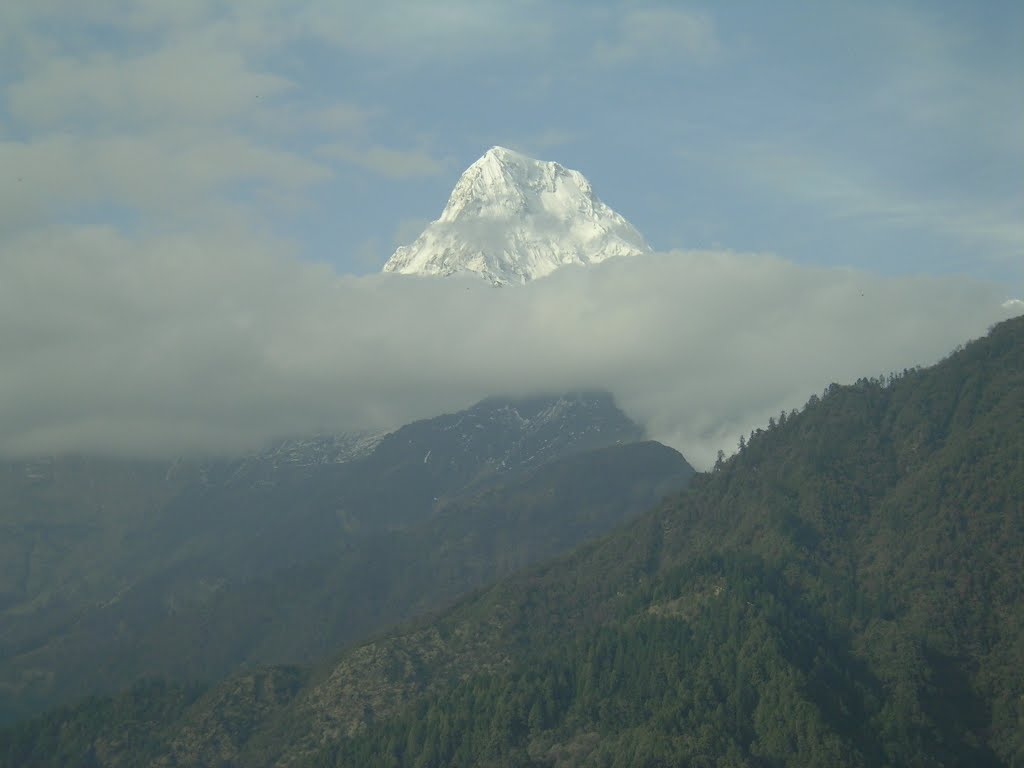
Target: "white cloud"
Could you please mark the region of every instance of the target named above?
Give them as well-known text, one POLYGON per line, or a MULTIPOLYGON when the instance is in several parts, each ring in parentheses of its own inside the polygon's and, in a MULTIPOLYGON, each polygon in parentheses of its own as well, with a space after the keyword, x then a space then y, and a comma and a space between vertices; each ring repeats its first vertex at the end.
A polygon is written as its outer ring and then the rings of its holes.
POLYGON ((568 269, 521 289, 494 290, 479 280, 432 280, 380 275, 358 278, 338 276, 327 268, 288 260, 266 243, 238 234, 133 240, 106 229, 26 236, 0 245, 0 343, 7 372, 0 383, 0 452, 10 455, 66 451, 173 454, 194 450, 231 452, 275 436, 327 428, 382 427, 467 406, 483 396, 598 387, 611 389, 630 414, 704 466, 719 448, 731 449, 737 437, 784 408, 798 406, 829 383, 934 361, 999 318, 1015 313, 997 288, 960 279, 885 279, 850 271, 803 268, 774 257, 725 253, 677 253, 614 261, 589 269, 568 269))
POLYGON ((96 53, 84 59, 53 57, 44 66, 8 88, 7 101, 12 118, 23 124, 45 129, 74 124, 80 129, 93 130, 97 124, 122 130, 140 125, 161 127, 213 123, 248 114, 259 108, 261 99, 269 100, 293 86, 288 80, 277 75, 254 71, 238 52, 213 49, 185 41, 178 41, 150 53, 135 57, 96 53))
POLYGON ((955 199, 911 195, 898 189, 875 169, 870 171, 861 163, 850 162, 818 152, 784 145, 764 143, 739 149, 733 153, 728 165, 734 174, 749 183, 754 183, 776 195, 782 195, 817 206, 820 216, 867 219, 878 225, 947 235, 979 248, 978 256, 1010 265, 1020 264, 1024 257, 1024 199, 1005 200, 998 204, 985 206, 955 199))
POLYGON ((217 5, 216 0, 180 0, 174 3, 168 3, 163 0, 133 0, 129 3, 122 0, 95 0, 89 3, 78 3, 73 0, 35 0, 29 3, 7 3, 0 7, 0 20, 13 27, 31 28, 35 25, 50 25, 59 20, 142 30, 189 27, 208 18, 210 13, 217 5))
POLYGON ((445 171, 446 164, 422 149, 402 150, 377 145, 361 148, 347 144, 335 143, 322 146, 319 151, 322 156, 353 164, 389 178, 399 179, 403 178, 426 177, 439 175, 445 171))
MULTIPOLYGON (((569 144, 578 139, 577 135, 571 132, 557 129, 547 129, 536 134, 528 135, 509 142, 503 145, 533 157, 540 157, 553 148, 569 144)), ((480 140, 481 145, 487 144, 487 140, 480 140)))
POLYGON ((490 56, 496 53, 517 52, 520 56, 527 50, 548 40, 552 34, 551 22, 546 19, 543 5, 536 2, 507 3, 502 0, 440 0, 426 4, 415 0, 380 0, 374 3, 354 2, 306 2, 286 14, 304 36, 322 39, 345 50, 385 57, 389 64, 429 61, 435 66, 470 56, 490 56))
POLYGON ((595 47, 595 54, 598 61, 608 65, 618 65, 641 59, 649 60, 653 58, 683 55, 696 61, 705 62, 712 60, 719 54, 721 48, 712 18, 706 14, 667 7, 635 8, 621 15, 617 20, 616 36, 611 41, 600 43, 595 47))
MULTIPOLYGON (((355 25, 387 25, 383 8, 308 2, 286 11, 273 3, 251 2, 230 10, 218 3, 195 0, 170 9, 160 2, 74 4, 51 1, 0 11, 0 19, 21 32, 19 39, 33 41, 10 50, 6 78, 1 78, 6 139, 0 138, 0 220, 5 232, 28 231, 44 222, 81 221, 110 226, 143 225, 166 231, 227 217, 270 224, 271 215, 303 208, 305 188, 335 176, 331 164, 315 147, 326 140, 335 143, 334 157, 392 179, 432 176, 444 171, 444 163, 421 148, 405 149, 367 143, 365 135, 380 111, 351 103, 333 92, 327 102, 302 93, 302 85, 280 73, 280 54, 301 41, 330 38, 330 29, 314 23, 319 16, 337 13, 355 25)), ((447 4, 438 11, 476 25, 484 18, 469 5, 447 4)), ((401 27, 423 12, 411 8, 396 24, 401 27)), ((435 32, 447 29, 438 18, 435 32)))
MULTIPOLYGON (((44 1, 6 9, 1 17, 30 42, 13 51, 5 80, 0 80, 8 129, 0 143, 0 223, 5 234, 28 231, 44 223, 80 221, 119 226, 151 226, 163 232, 225 218, 259 220, 268 203, 288 193, 293 208, 305 188, 333 177, 330 167, 284 143, 267 124, 280 121, 279 101, 291 96, 296 87, 292 80, 264 69, 247 45, 244 19, 224 16, 218 3, 186 2, 169 9, 159 2, 124 3, 102 2, 87 5, 44 1)), ((358 123, 359 111, 337 104, 323 111, 325 121, 358 123)))
POLYGON ((304 118, 303 122, 314 122, 317 128, 329 134, 346 133, 364 129, 373 115, 373 111, 350 104, 335 103, 319 110, 309 117, 304 118))
POLYGON ((228 205, 233 185, 245 183, 295 190, 328 179, 332 171, 291 153, 262 145, 237 135, 212 132, 200 137, 157 134, 96 137, 54 134, 27 142, 0 141, 0 164, 6 171, 0 186, 0 221, 8 232, 60 218, 64 211, 82 208, 113 206, 145 216, 161 219, 164 227, 179 221, 215 218, 228 205))
POLYGON ((409 218, 401 220, 395 230, 392 238, 394 245, 398 246, 411 244, 423 231, 431 222, 430 220, 418 217, 409 218))
MULTIPOLYGON (((1020 52, 999 64, 988 61, 980 63, 978 29, 951 23, 943 14, 925 6, 919 9, 894 5, 884 9, 872 8, 867 12, 882 55, 887 63, 886 76, 868 107, 887 117, 907 121, 913 129, 925 132, 949 132, 975 150, 986 147, 1024 159, 1024 102, 1020 98, 1020 52)), ((994 10, 989 20, 997 24, 1002 11, 994 10)), ((1005 19, 1012 27, 1017 20, 1005 19)), ((991 50, 981 52, 987 59, 991 50)))

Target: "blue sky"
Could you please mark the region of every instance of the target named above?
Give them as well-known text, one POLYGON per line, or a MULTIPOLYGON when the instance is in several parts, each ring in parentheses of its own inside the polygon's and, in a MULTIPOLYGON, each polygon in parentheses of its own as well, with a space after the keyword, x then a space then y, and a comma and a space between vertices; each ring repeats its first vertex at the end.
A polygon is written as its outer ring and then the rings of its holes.
POLYGON ((1024 5, 1019 2, 562 2, 474 0, 244 0, 16 0, 0 4, 0 404, 0 456, 95 450, 131 455, 240 450, 275 436, 360 427, 384 428, 468 406, 483 396, 600 387, 613 392, 631 416, 699 464, 824 386, 936 360, 1024 306, 1006 299, 1024 297, 1024 5), (575 168, 663 254, 553 276, 514 291, 420 283, 376 274, 391 253, 439 214, 460 172, 496 143, 575 168))
POLYGON ((93 2, 48 2, 7 3, 0 13, 0 150, 5 229, 95 223, 127 230, 221 228, 226 220, 285 239, 302 258, 331 262, 340 273, 370 273, 440 211, 459 172, 493 144, 504 144, 584 171, 604 199, 633 222, 658 249, 722 248, 775 253, 798 262, 843 265, 886 273, 965 273, 1004 282, 1010 292, 1022 293, 1024 275, 1024 6, 1016 2, 838 3, 444 2, 93 2))

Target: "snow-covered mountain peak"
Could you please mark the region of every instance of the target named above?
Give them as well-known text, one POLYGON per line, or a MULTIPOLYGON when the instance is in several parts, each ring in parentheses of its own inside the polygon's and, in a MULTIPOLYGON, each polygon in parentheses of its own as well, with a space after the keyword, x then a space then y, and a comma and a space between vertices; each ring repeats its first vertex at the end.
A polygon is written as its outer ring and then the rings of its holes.
POLYGON ((584 175, 554 162, 537 161, 511 149, 494 146, 460 176, 442 213, 411 245, 400 247, 383 268, 385 272, 446 276, 458 273, 475 273, 497 284, 520 284, 546 275, 564 265, 598 263, 614 256, 642 254, 651 250, 636 228, 598 199, 584 175))

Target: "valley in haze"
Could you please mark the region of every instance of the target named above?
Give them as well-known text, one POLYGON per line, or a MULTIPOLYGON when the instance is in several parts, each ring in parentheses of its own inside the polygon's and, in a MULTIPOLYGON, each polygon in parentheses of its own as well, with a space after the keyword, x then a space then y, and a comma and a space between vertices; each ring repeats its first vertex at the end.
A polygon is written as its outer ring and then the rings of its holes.
POLYGON ((146 676, 204 683, 257 663, 308 663, 397 621, 443 607, 458 596, 541 559, 558 554, 637 515, 664 494, 682 488, 694 471, 676 451, 652 442, 616 408, 610 396, 598 393, 518 401, 493 399, 462 412, 408 425, 386 435, 358 441, 359 451, 339 438, 287 443, 267 453, 232 461, 168 462, 73 458, 6 463, 2 511, 4 572, 0 666, 1 715, 7 719, 92 694, 112 692, 146 676))

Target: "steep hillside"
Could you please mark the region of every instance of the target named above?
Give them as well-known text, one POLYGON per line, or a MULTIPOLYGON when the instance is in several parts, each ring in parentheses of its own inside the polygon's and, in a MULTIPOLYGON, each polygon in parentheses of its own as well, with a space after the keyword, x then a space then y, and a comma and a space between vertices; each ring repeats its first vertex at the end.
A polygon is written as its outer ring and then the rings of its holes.
POLYGON ((134 692, 23 724, 0 739, 10 764, 55 761, 54 755, 87 754, 104 766, 129 758, 164 765, 410 765, 626 766, 1011 765, 1024 761, 1024 393, 1024 318, 1008 321, 933 368, 826 390, 799 413, 782 414, 682 494, 612 536, 470 597, 442 615, 351 649, 313 671, 265 670, 234 678, 202 694, 170 688, 134 692), (149 722, 145 740, 121 727, 149 722))
POLYGON ((391 623, 440 606, 468 590, 604 532, 652 502, 652 493, 680 488, 693 471, 678 453, 658 445, 632 446, 643 434, 604 393, 588 393, 518 400, 490 399, 462 412, 416 422, 386 435, 352 441, 324 438, 282 443, 263 454, 232 460, 166 463, 64 458, 5 464, 0 520, 4 561, 0 579, 0 721, 90 694, 116 690, 141 677, 159 675, 178 680, 211 680, 255 663, 306 662, 391 623), (595 456, 593 473, 609 478, 609 492, 591 519, 561 518, 546 495, 562 498, 587 484, 587 458, 579 466, 569 459, 606 446, 622 450, 595 456), (385 568, 411 554, 418 558, 416 568, 385 568), (636 473, 635 450, 653 458, 636 473))

